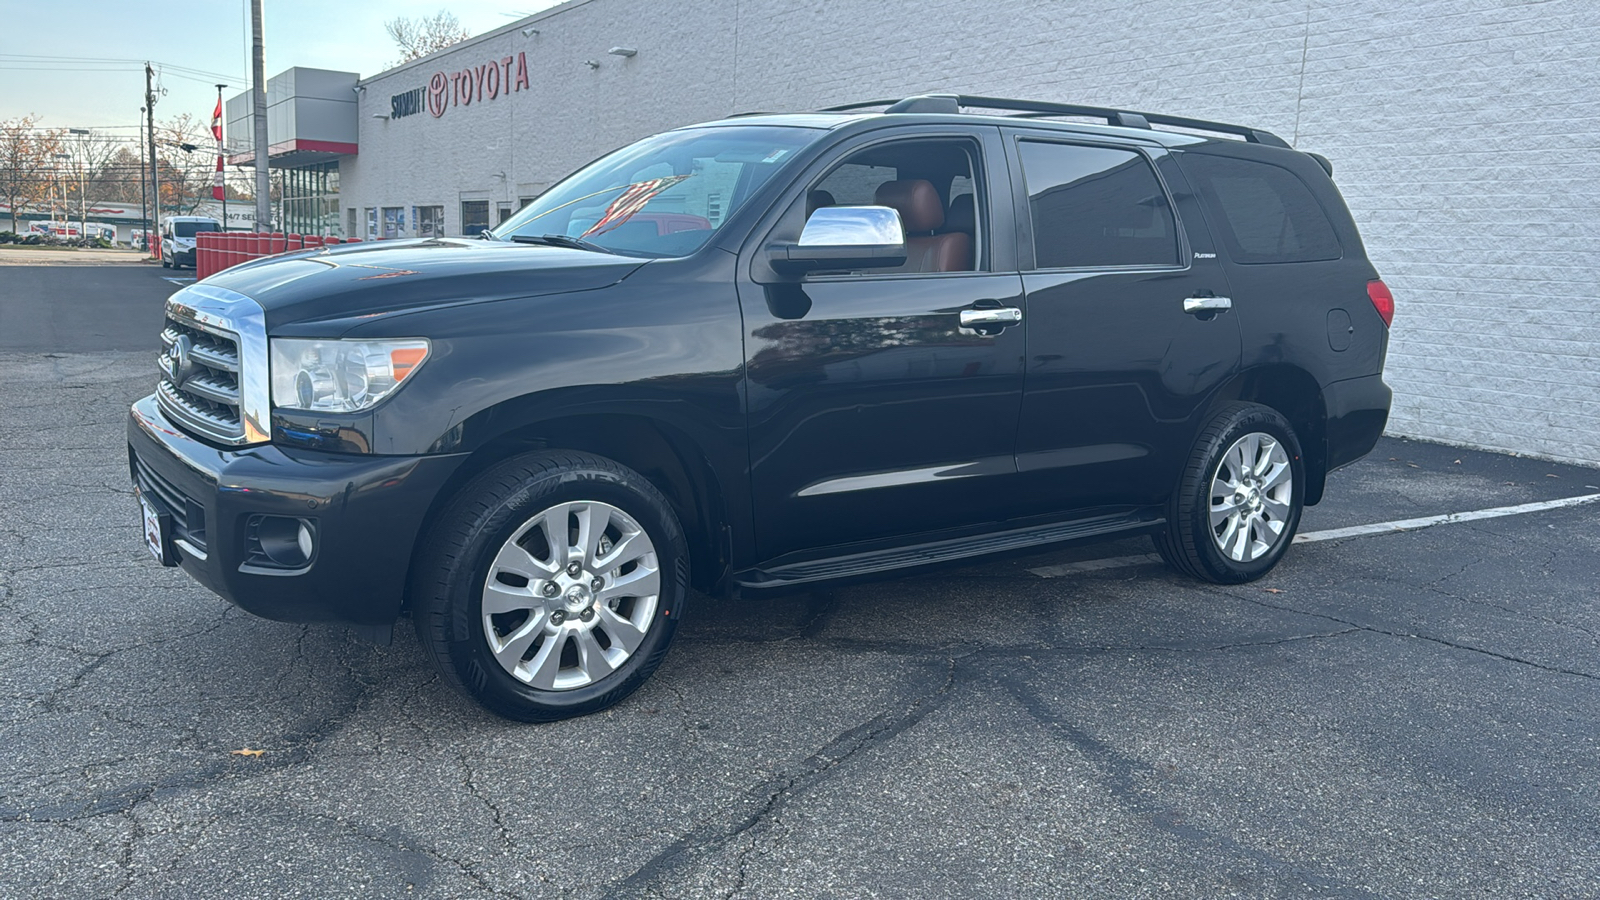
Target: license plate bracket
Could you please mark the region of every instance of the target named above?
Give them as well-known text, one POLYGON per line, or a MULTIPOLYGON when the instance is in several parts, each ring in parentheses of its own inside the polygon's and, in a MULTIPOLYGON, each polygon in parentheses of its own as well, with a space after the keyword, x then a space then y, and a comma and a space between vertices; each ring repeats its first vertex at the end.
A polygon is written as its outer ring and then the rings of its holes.
POLYGON ((178 565, 172 537, 172 515, 145 496, 143 492, 136 489, 136 496, 140 506, 146 547, 161 565, 171 567, 178 565))

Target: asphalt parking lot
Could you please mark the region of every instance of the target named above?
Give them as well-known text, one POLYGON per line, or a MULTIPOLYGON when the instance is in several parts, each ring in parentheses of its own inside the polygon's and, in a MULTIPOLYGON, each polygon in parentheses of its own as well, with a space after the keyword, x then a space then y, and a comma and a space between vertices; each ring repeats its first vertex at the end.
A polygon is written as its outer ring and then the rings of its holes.
POLYGON ((1143 540, 1085 547, 762 603, 697 599, 663 668, 635 696, 600 716, 535 727, 485 715, 437 681, 406 626, 383 648, 334 630, 255 620, 150 559, 141 544, 122 436, 127 405, 150 390, 161 299, 176 288, 156 266, 0 268, 0 809, 0 897, 1600 897, 1600 502, 1432 524, 1434 516, 1600 495, 1600 470, 1393 439, 1331 480, 1326 502, 1306 512, 1303 543, 1263 582, 1227 588, 1190 582, 1151 562, 1143 540), (1358 526, 1419 519, 1404 529, 1361 533, 1358 526), (40 313, 35 296, 78 306, 40 313))

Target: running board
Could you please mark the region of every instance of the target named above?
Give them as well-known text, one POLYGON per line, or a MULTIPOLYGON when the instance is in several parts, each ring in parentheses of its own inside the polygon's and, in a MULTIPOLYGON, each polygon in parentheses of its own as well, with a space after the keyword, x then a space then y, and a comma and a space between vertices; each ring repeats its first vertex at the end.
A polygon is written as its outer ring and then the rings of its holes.
POLYGON ((1137 511, 1031 527, 972 537, 965 537, 781 565, 768 569, 750 569, 734 574, 732 583, 735 590, 756 592, 839 579, 849 579, 1076 540, 1157 527, 1165 524, 1165 519, 1151 511, 1137 511))

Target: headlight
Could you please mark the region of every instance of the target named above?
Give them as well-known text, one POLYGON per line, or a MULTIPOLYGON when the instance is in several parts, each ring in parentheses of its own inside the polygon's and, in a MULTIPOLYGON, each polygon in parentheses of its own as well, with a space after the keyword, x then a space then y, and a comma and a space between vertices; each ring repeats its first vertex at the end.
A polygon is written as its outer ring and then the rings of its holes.
POLYGON ((389 341, 271 339, 271 369, 273 407, 306 411, 351 412, 370 408, 392 392, 423 363, 429 352, 429 342, 421 339, 389 341))

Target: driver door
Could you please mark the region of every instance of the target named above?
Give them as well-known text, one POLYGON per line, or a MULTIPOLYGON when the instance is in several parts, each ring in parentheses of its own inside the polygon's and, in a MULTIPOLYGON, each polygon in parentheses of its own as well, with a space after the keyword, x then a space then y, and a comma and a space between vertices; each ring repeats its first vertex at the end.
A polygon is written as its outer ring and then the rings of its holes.
POLYGON ((759 246, 739 290, 745 323, 747 419, 757 550, 765 560, 840 555, 919 534, 985 526, 1008 517, 1016 484, 1014 444, 1021 408, 1025 353, 1023 322, 979 330, 960 324, 963 310, 1023 310, 1022 279, 1013 266, 1010 190, 997 128, 897 130, 894 140, 858 138, 819 161, 759 246), (783 276, 763 263, 760 247, 797 240, 809 212, 817 205, 896 205, 908 229, 908 248, 963 243, 939 238, 965 228, 971 254, 950 253, 940 260, 914 250, 903 268, 783 276))

